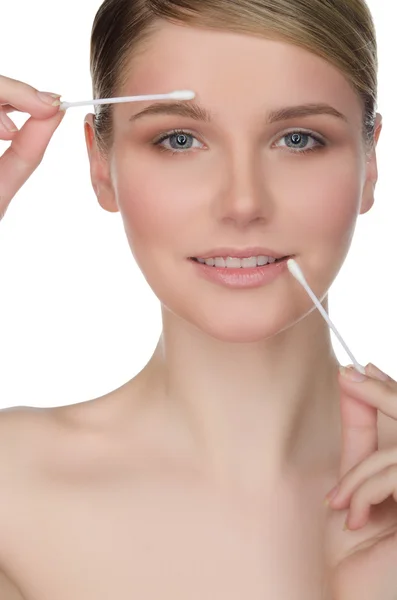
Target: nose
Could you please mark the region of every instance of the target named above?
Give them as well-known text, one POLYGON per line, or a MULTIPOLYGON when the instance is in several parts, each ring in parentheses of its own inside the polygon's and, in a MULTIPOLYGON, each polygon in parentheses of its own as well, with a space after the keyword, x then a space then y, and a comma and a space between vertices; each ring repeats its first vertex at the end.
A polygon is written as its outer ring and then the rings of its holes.
POLYGON ((231 152, 225 161, 222 191, 218 197, 218 216, 223 220, 232 221, 241 226, 245 226, 252 221, 267 220, 270 216, 273 209, 273 204, 270 197, 269 181, 270 177, 260 151, 246 148, 243 152, 240 145, 238 152, 231 152))

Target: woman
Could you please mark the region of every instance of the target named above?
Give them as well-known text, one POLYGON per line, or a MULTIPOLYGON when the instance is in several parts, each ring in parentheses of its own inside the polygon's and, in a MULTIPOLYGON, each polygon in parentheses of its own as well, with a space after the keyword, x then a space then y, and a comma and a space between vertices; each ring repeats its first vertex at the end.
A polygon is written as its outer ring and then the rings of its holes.
MULTIPOLYGON (((263 262, 293 255, 327 310, 327 292, 347 256, 358 215, 371 210, 378 175, 375 149, 381 130, 381 116, 376 113, 377 55, 374 25, 364 0, 293 0, 105 0, 96 16, 92 33, 91 64, 94 98, 188 89, 196 91, 195 102, 104 105, 85 117, 85 133, 93 187, 104 210, 120 211, 133 255, 162 305, 163 331, 150 361, 139 374, 116 391, 89 402, 38 411, 12 409, 1 413, 2 477, 0 564, 3 572, 4 599, 102 600, 106 598, 239 599, 349 600, 354 597, 382 600, 397 589, 391 578, 392 548, 380 558, 375 575, 356 550, 395 525, 397 511, 391 502, 383 522, 347 535, 342 529, 347 510, 324 509, 323 495, 373 448, 375 408, 354 400, 361 394, 382 399, 395 382, 366 381, 360 391, 341 380, 327 325, 305 292, 282 265, 265 267, 277 274, 257 284, 255 264, 235 257, 263 262), (368 419, 364 438, 346 437, 343 427, 359 417, 368 419), (226 270, 230 267, 249 268, 243 276, 226 270)), ((14 143, 3 157, 2 211, 39 162, 63 114, 38 102, 32 87, 4 77, 0 79, 1 99, 9 108, 29 110, 33 117, 19 133, 1 133, 14 143)), ((397 443, 396 427, 378 432, 383 446, 397 443)))

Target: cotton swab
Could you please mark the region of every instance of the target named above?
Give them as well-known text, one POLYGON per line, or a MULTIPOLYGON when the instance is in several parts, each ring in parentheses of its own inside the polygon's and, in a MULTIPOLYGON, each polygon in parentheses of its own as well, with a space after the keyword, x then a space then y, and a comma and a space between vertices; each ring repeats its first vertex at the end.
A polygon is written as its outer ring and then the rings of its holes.
POLYGON ((195 92, 188 90, 180 90, 178 91, 174 91, 170 93, 150 95, 144 95, 121 97, 114 98, 94 99, 85 101, 73 102, 61 102, 60 106, 60 110, 65 110, 70 107, 90 105, 99 105, 115 103, 158 100, 168 99, 181 100, 192 100, 195 96, 195 92))
POLYGON ((289 259, 287 262, 288 269, 298 282, 303 286, 326 321, 337 337, 351 359, 356 370, 365 375, 365 368, 358 363, 342 338, 331 321, 328 315, 315 295, 309 286, 304 276, 300 267, 294 259, 289 259))

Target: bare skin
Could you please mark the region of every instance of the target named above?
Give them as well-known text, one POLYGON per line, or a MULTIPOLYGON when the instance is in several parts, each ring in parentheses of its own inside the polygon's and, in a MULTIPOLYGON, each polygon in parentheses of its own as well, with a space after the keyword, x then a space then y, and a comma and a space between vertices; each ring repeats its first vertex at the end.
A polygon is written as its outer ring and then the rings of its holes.
MULTIPOLYGON (((170 440, 171 431, 164 417, 152 419, 142 408, 144 384, 139 376, 115 392, 85 403, 48 409, 21 407, 4 410, 0 413, 1 455, 7 457, 7 464, 2 464, 1 533, 0 561, 3 571, 0 588, 3 600, 54 600, 103 600, 113 597, 130 597, 145 600, 169 599, 175 600, 213 598, 230 600, 274 598, 304 600, 332 600, 324 586, 329 568, 325 551, 324 536, 330 527, 337 547, 344 535, 343 552, 348 551, 348 537, 342 531, 343 514, 325 509, 322 500, 336 474, 337 463, 331 460, 323 469, 297 473, 293 469, 262 493, 249 495, 216 483, 207 476, 193 457, 180 455, 170 440)), ((386 418, 379 423, 383 448, 396 442, 396 424, 386 418)))
MULTIPOLYGON (((194 275, 188 257, 222 241, 241 246, 266 241, 297 255, 317 295, 323 298, 347 253, 358 212, 365 213, 371 208, 377 175, 375 155, 365 164, 360 152, 360 112, 357 97, 339 73, 307 53, 268 41, 166 26, 140 58, 125 92, 142 93, 148 89, 197 89, 198 100, 218 115, 212 128, 185 118, 155 117, 128 126, 130 115, 143 107, 119 106, 116 111, 115 146, 111 170, 98 154, 92 134, 92 115, 87 117, 85 129, 93 184, 102 207, 110 212, 120 210, 135 257, 163 304, 163 342, 144 371, 117 391, 86 403, 43 410, 25 407, 3 411, 0 420, 0 470, 0 568, 24 600, 104 600, 110 598, 252 600, 332 600, 325 585, 330 567, 347 551, 350 540, 342 531, 344 514, 327 512, 321 500, 336 481, 340 455, 340 428, 336 372, 338 364, 332 352, 328 328, 297 283, 285 277, 260 290, 247 291, 243 304, 232 291, 206 284, 194 275), (347 123, 321 115, 262 129, 264 108, 283 106, 287 98, 295 103, 329 101, 349 117, 347 123), (321 131, 329 143, 326 149, 298 158, 272 142, 280 141, 287 125, 321 131), (156 135, 176 127, 186 128, 207 142, 188 157, 171 157, 148 143, 156 135), (263 156, 264 169, 252 168, 252 157, 263 156)), ((0 167, 1 213, 37 163, 39 149, 27 153, 28 145, 40 142, 42 150, 62 118, 35 106, 26 85, 2 80, 7 105, 29 109, 35 117, 28 129, 14 136, 14 149, 0 167), (25 171, 9 169, 23 152, 25 171)), ((380 437, 384 445, 397 440, 395 426, 383 423, 380 437)), ((10 590, 0 596, 13 600, 10 590)))

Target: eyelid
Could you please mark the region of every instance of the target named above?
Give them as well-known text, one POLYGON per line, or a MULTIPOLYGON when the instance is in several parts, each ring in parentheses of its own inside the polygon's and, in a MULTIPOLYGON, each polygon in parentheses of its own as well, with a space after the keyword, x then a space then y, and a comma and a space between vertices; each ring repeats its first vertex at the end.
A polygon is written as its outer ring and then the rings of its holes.
MULTIPOLYGON (((186 128, 180 127, 182 128, 174 128, 163 132, 157 136, 152 141, 153 145, 159 143, 163 139, 169 136, 181 134, 186 133, 194 137, 198 138, 202 137, 201 135, 186 128)), ((199 140, 203 143, 204 143, 201 139, 199 140)))
POLYGON ((325 144, 327 141, 325 137, 318 133, 312 130, 302 127, 296 126, 298 127, 293 127, 278 134, 276 139, 278 139, 287 135, 291 133, 302 133, 306 135, 311 135, 321 141, 325 144))

